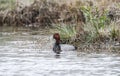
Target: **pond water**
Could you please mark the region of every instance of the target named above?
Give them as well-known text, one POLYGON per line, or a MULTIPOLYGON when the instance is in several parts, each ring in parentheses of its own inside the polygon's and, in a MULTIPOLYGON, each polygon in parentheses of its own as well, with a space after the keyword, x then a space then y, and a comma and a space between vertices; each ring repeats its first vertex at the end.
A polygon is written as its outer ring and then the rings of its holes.
POLYGON ((52 50, 52 42, 51 35, 45 36, 47 35, 32 35, 28 32, 0 32, 0 76, 120 76, 120 56, 113 54, 95 53, 89 53, 91 54, 81 52, 73 51, 63 51, 60 56, 56 56, 52 50))

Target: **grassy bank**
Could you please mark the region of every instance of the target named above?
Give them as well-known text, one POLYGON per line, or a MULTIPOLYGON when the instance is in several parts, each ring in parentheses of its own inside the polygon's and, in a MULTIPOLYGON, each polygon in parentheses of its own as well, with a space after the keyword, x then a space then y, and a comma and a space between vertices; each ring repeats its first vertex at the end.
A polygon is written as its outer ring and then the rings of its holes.
MULTIPOLYGON (((57 28, 59 32, 61 35, 61 37, 63 41, 63 43, 67 43, 72 44, 78 47, 81 51, 85 51, 89 52, 90 50, 95 52, 96 51, 104 51, 102 50, 106 51, 120 53, 120 25, 119 27, 120 23, 119 21, 120 17, 120 12, 117 17, 119 17, 118 20, 115 16, 114 19, 110 18, 109 13, 111 11, 115 13, 115 12, 120 10, 116 8, 118 8, 120 7, 118 2, 118 5, 117 2, 115 7, 114 5, 114 9, 117 9, 117 10, 111 10, 110 7, 108 10, 108 8, 105 4, 104 2, 104 8, 101 7, 101 8, 97 6, 75 6, 82 10, 84 14, 86 19, 86 23, 82 24, 81 27, 82 29, 79 33, 77 29, 75 31, 74 29, 79 25, 77 24, 71 24, 73 25, 64 24, 64 23, 58 26, 57 28)), ((114 16, 116 15, 111 15, 114 16)))

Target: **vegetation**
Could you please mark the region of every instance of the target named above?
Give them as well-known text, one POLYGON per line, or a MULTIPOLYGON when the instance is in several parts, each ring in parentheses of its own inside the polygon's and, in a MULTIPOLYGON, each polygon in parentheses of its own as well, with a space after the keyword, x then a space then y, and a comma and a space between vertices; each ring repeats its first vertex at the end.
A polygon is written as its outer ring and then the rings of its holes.
MULTIPOLYGON (((110 19, 105 15, 109 12, 106 10, 104 10, 102 14, 103 15, 99 15, 99 12, 97 7, 91 8, 93 7, 83 7, 79 8, 83 10, 81 11, 83 11, 86 18, 86 23, 85 23, 83 28, 85 33, 86 31, 87 33, 85 34, 88 34, 84 36, 85 40, 85 42, 95 42, 97 39, 97 41, 99 40, 103 40, 104 39, 100 39, 105 37, 106 38, 114 39, 119 37, 119 33, 120 31, 117 26, 114 22, 110 22, 110 19), (94 11, 95 13, 92 13, 93 9, 95 9, 95 11, 94 11)), ((61 38, 66 38, 64 37, 68 38, 69 36, 69 38, 73 36, 75 36, 76 32, 76 30, 73 31, 74 28, 75 29, 76 26, 72 25, 72 26, 72 27, 71 26, 71 25, 66 25, 68 26, 66 27, 65 23, 64 25, 63 23, 62 27, 58 26, 58 30, 60 31, 61 35, 65 36, 61 38), (72 29, 72 30, 70 29, 72 28, 72 29), (70 27, 70 28, 67 27, 70 27)))
POLYGON ((12 10, 11 9, 15 8, 15 1, 17 0, 0 0, 0 10, 4 10, 8 9, 12 10))
POLYGON ((59 24, 58 26, 57 24, 55 28, 57 28, 59 32, 62 39, 70 39, 76 36, 77 32, 76 33, 75 25, 69 25, 63 24, 59 24))
POLYGON ((97 41, 99 37, 102 36, 100 30, 102 30, 109 25, 107 24, 109 20, 106 15, 107 11, 105 11, 107 10, 103 11, 102 15, 99 15, 99 12, 97 7, 91 8, 93 7, 82 7, 82 9, 84 12, 85 13, 87 22, 84 26, 84 30, 88 32, 88 36, 87 34, 86 37, 87 42, 91 42, 92 40, 92 42, 97 39, 97 41), (92 13, 93 10, 91 9, 95 9, 94 13, 93 11, 92 13))
MULTIPOLYGON (((56 2, 55 0, 52 2, 48 0, 41 0, 39 1, 35 0, 30 6, 24 7, 18 6, 19 10, 16 8, 15 7, 15 0, 8 0, 10 1, 5 0, 1 0, 0 2, 1 6, 0 10, 5 10, 8 6, 9 5, 11 10, 7 12, 4 12, 0 13, 0 22, 1 26, 7 25, 8 26, 20 26, 34 28, 39 28, 48 26, 50 27, 54 25, 56 26, 54 27, 60 34, 62 39, 65 40, 71 41, 70 43, 77 45, 83 44, 83 43, 87 44, 90 43, 94 43, 98 42, 106 43, 106 41, 116 41, 120 42, 120 27, 115 18, 120 16, 118 16, 114 15, 115 11, 117 11, 117 9, 113 10, 109 9, 108 8, 107 6, 112 4, 112 0, 111 1, 107 0, 101 0, 101 2, 94 1, 97 3, 95 3, 91 1, 85 1, 85 2, 73 0, 73 2, 71 3, 66 3, 56 2), (11 2, 11 5, 8 4, 11 2), (110 13, 113 12, 112 14, 110 13), (109 13, 109 17, 108 15, 109 13), (104 7, 101 7, 102 6, 104 7)), ((117 2, 115 7, 118 8, 120 7, 120 6, 119 2, 117 5, 117 2)), ((119 19, 118 20, 119 22, 119 19)))

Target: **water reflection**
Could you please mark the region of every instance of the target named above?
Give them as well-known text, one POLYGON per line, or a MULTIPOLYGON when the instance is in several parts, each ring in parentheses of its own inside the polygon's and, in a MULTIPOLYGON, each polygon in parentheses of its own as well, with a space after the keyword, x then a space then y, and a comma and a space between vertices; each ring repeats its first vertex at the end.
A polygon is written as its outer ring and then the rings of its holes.
POLYGON ((0 39, 0 76, 119 76, 120 74, 120 57, 116 55, 110 54, 112 55, 104 54, 94 54, 96 53, 90 54, 82 53, 78 53, 75 51, 61 51, 63 52, 59 55, 55 55, 55 53, 53 52, 51 47, 52 43, 49 36, 39 35, 30 35, 24 36, 22 35, 18 36, 15 35, 11 37, 11 35, 6 35, 5 33, 0 39))
POLYGON ((60 54, 56 54, 55 57, 56 58, 60 58, 60 54))

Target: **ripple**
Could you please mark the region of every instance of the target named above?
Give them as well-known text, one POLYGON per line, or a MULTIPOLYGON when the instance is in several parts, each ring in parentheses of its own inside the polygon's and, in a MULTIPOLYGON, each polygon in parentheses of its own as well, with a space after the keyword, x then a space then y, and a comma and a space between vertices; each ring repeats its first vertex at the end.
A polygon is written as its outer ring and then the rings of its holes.
MULTIPOLYGON (((18 36, 10 37, 10 39, 5 38, 5 39, 1 37, 0 40, 3 43, 0 43, 0 76, 119 76, 120 74, 120 57, 114 54, 108 55, 110 54, 106 54, 98 53, 100 54, 94 53, 88 54, 81 52, 82 53, 75 51, 62 51, 61 55, 60 56, 56 56, 52 50, 51 46, 53 42, 51 40, 49 36, 39 35, 34 36, 32 35, 27 34, 27 36, 18 36)), ((5 35, 9 37, 10 32, 6 35, 6 33, 4 33, 5 35)))

